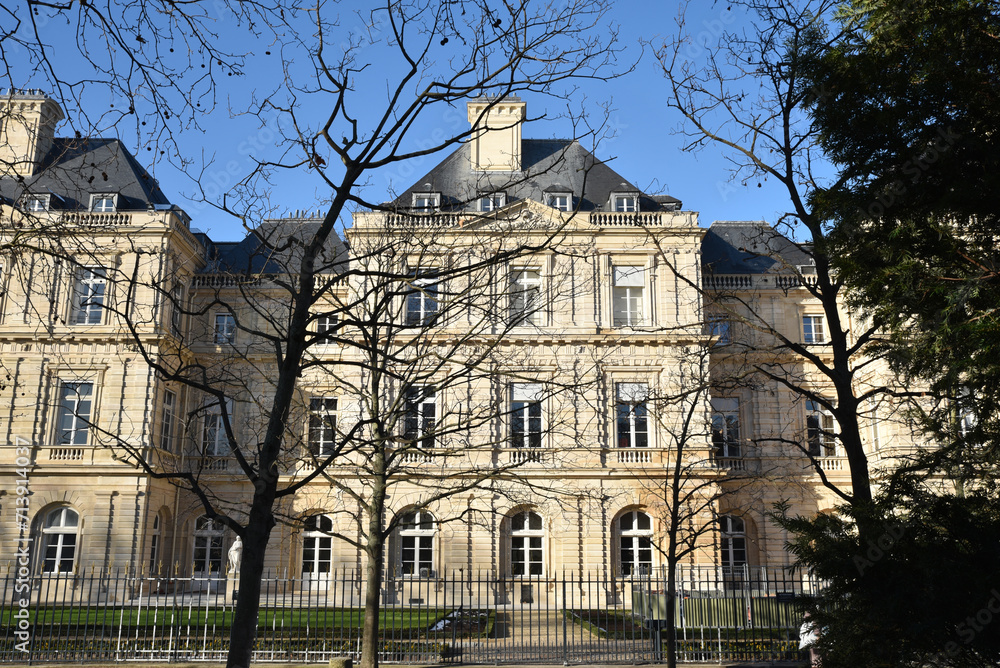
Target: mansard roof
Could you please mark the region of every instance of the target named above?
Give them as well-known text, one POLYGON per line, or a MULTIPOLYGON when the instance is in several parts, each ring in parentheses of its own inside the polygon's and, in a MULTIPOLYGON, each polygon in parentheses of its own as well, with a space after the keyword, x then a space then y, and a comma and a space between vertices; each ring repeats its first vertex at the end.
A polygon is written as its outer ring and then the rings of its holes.
POLYGON ((118 194, 117 209, 122 210, 146 210, 153 207, 171 205, 155 179, 136 160, 119 139, 82 138, 56 138, 38 173, 24 179, 23 185, 18 179, 11 177, 0 177, 0 196, 13 204, 26 194, 53 195, 50 206, 55 209, 74 210, 90 208, 90 194, 118 194))
MULTIPOLYGON (((209 242, 209 262, 201 272, 209 274, 223 272, 237 274, 279 274, 296 271, 304 246, 316 233, 322 222, 322 217, 293 217, 282 219, 264 221, 239 242, 209 242)), ((332 231, 316 265, 322 267, 346 261, 347 255, 345 245, 336 232, 332 231)))
POLYGON ((812 258, 800 245, 795 243, 763 221, 714 221, 702 239, 702 261, 705 272, 715 274, 748 274, 787 273, 792 271, 793 267, 812 264, 812 258))
POLYGON ((553 191, 555 185, 561 192, 572 191, 580 211, 606 211, 611 192, 640 191, 640 209, 644 211, 677 210, 682 201, 667 195, 653 196, 647 195, 586 149, 576 140, 555 139, 551 140, 523 139, 522 144, 522 171, 481 171, 472 169, 470 145, 461 146, 398 196, 390 205, 402 209, 411 208, 413 193, 441 192, 440 210, 457 211, 476 208, 477 195, 500 191, 506 192, 508 203, 526 199, 545 201, 544 193, 553 191))

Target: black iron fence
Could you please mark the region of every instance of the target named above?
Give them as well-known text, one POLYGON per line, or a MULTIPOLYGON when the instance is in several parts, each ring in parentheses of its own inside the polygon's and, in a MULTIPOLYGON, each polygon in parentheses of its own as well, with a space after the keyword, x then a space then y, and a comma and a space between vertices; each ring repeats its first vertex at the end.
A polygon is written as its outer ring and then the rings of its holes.
MULTIPOLYGON (((663 660, 666 609, 675 606, 678 659, 682 661, 798 660, 798 636, 803 598, 816 592, 816 583, 799 571, 743 568, 736 571, 686 566, 677 571, 677 596, 668 597, 664 571, 656 570, 625 579, 567 572, 557 577, 502 577, 459 570, 445 574, 423 573, 425 577, 387 578, 383 585, 379 641, 381 662, 558 663, 656 662, 663 660)), ((22 576, 13 571, 0 575, 0 662, 165 661, 224 661, 239 583, 236 577, 150 577, 119 570, 22 576)), ((254 653, 255 661, 324 662, 334 657, 359 657, 363 624, 364 581, 361 572, 339 571, 298 578, 268 576, 264 579, 254 653)))

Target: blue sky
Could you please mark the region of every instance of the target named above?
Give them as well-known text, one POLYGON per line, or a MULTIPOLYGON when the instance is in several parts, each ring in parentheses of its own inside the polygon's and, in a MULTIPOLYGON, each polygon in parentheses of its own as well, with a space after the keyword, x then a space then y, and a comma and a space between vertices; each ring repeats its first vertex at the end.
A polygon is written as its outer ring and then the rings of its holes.
MULTIPOLYGON (((605 104, 611 108, 605 135, 596 146, 596 153, 626 178, 651 194, 669 194, 682 200, 684 209, 698 211, 703 227, 715 220, 776 220, 787 207, 787 194, 773 183, 733 181, 724 152, 712 144, 696 153, 682 151, 686 139, 675 132, 682 119, 666 105, 666 87, 658 62, 643 41, 657 45, 664 35, 676 33, 677 3, 646 0, 623 0, 613 3, 609 20, 620 25, 620 41, 626 48, 619 58, 620 65, 639 59, 633 72, 608 81, 583 80, 569 102, 573 109, 591 112, 595 120, 605 104)), ((200 128, 177 128, 176 139, 188 167, 185 173, 177 168, 178 159, 157 158, 158 151, 136 134, 136 127, 96 125, 98 134, 120 135, 144 165, 150 165, 167 196, 190 212, 193 225, 219 240, 240 238, 244 233, 239 222, 198 201, 200 189, 215 200, 253 166, 255 158, 272 158, 280 152, 276 139, 277 117, 269 117, 264 125, 256 118, 231 116, 226 107, 241 108, 254 98, 260 99, 281 82, 283 63, 292 72, 308 80, 309 69, 286 53, 285 58, 268 44, 252 42, 244 77, 221 78, 213 112, 202 120, 200 128)), ((329 191, 322 183, 299 170, 276 176, 269 187, 267 206, 276 213, 318 209, 329 191)), ((688 26, 695 39, 684 54, 694 60, 704 55, 703 43, 717 41, 724 31, 741 30, 743 20, 724 3, 696 2, 688 10, 688 26)), ((383 201, 416 180, 445 154, 370 175, 364 194, 372 201, 383 201)), ((525 138, 573 137, 573 127, 557 118, 566 110, 566 102, 540 95, 524 97, 530 117, 544 113, 555 120, 534 122, 524 128, 525 138)), ((424 118, 422 129, 430 135, 437 128, 447 129, 466 123, 465 109, 441 107, 424 118)), ((371 57, 373 76, 365 77, 375 109, 386 99, 379 93, 380 73, 391 69, 375 52, 371 57)), ((63 67, 75 67, 72 49, 59 48, 61 22, 50 21, 48 37, 55 58, 66 57, 63 67)), ((219 35, 227 47, 242 46, 247 37, 221 20, 219 35)), ((83 103, 91 108, 109 104, 108 94, 92 86, 83 95, 83 103)), ((362 29, 359 21, 346 12, 341 23, 344 39, 362 29)), ((322 119, 324 109, 310 109, 308 102, 299 109, 304 118, 322 119)), ((20 84, 45 86, 45 82, 32 79, 20 84)), ((364 104, 354 110, 364 117, 364 104)), ((584 144, 593 149, 592 140, 584 138, 584 144)))

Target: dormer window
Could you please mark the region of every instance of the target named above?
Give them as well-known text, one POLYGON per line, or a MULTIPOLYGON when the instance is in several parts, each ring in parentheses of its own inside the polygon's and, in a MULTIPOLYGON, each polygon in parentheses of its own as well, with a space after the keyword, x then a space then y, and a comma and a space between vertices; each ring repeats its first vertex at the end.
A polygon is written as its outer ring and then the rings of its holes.
POLYGON ((627 184, 622 183, 618 191, 611 192, 609 200, 610 209, 615 212, 639 212, 639 193, 627 184))
POLYGON ((506 203, 506 194, 503 192, 490 193, 482 194, 479 199, 479 212, 491 212, 503 207, 506 203))
POLYGON ((617 195, 614 200, 614 211, 619 212, 635 212, 638 210, 636 197, 631 195, 617 195))
POLYGON ((560 211, 569 212, 573 210, 573 194, 571 189, 556 182, 544 190, 545 202, 547 205, 560 211))
POLYGON ((23 209, 27 212, 37 213, 40 212, 48 211, 50 207, 50 196, 47 194, 32 194, 24 197, 23 204, 23 209))
POLYGON ((93 194, 91 197, 91 211, 97 213, 110 213, 116 211, 116 204, 117 196, 114 194, 101 193, 103 194, 93 194))
POLYGON ((565 193, 559 194, 552 193, 547 196, 547 204, 552 207, 560 211, 569 212, 572 207, 572 199, 571 195, 565 193))
POLYGON ((417 211, 426 212, 432 212, 438 210, 440 206, 440 192, 420 192, 413 194, 413 209, 417 211))

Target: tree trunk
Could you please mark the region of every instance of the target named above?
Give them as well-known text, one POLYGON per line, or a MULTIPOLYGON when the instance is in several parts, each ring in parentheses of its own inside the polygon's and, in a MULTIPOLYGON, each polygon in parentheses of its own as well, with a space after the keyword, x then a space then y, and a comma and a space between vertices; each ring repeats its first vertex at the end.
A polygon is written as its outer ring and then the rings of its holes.
POLYGON ((236 602, 230 636, 230 646, 227 659, 227 668, 249 668, 256 636, 261 586, 266 548, 275 521, 271 511, 274 495, 274 485, 261 485, 255 493, 249 519, 243 537, 243 550, 239 576, 239 595, 236 602))
POLYGON ((677 664, 676 649, 676 573, 677 559, 667 557, 667 578, 666 595, 667 599, 666 610, 666 628, 667 634, 665 654, 668 668, 676 668, 677 664))
MULTIPOLYGON (((361 668, 378 668, 380 603, 384 555, 383 522, 386 488, 384 480, 377 480, 373 486, 372 497, 369 507, 368 524, 365 607, 361 657, 360 664, 361 668)), ((384 456, 379 453, 372 459, 377 471, 384 467, 384 456)))

